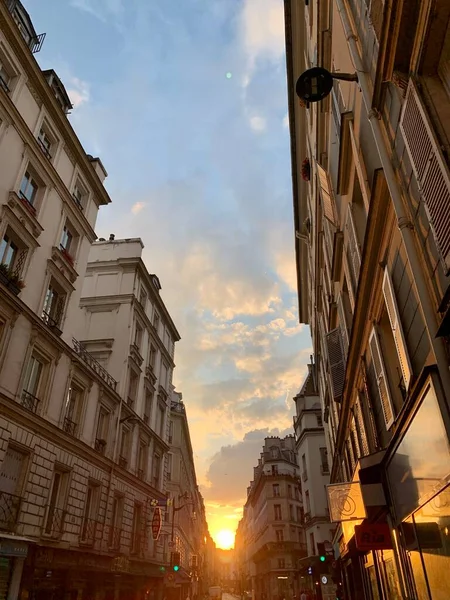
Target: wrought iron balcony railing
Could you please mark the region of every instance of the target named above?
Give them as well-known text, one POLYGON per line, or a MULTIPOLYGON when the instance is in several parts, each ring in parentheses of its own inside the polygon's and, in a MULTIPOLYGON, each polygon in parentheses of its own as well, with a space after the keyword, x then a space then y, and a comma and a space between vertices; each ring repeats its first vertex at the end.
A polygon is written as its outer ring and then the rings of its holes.
POLYGON ((109 537, 109 547, 116 550, 120 549, 121 541, 122 529, 118 527, 112 527, 110 528, 109 537))
POLYGON ((98 439, 98 437, 95 441, 95 450, 101 454, 105 454, 106 447, 107 443, 107 441, 103 439, 98 439))
POLYGON ((42 312, 42 320, 52 329, 59 329, 61 318, 60 316, 53 316, 48 312, 44 310, 42 312))
POLYGON ((84 208, 81 201, 79 199, 75 194, 72 194, 72 198, 75 203, 77 206, 79 210, 83 211, 84 209, 84 208))
POLYGON ((27 409, 34 413, 36 413, 37 412, 40 399, 35 396, 29 392, 23 389, 22 393, 22 397, 21 404, 27 409))
POLYGON ((67 417, 65 417, 63 425, 63 428, 65 432, 75 437, 76 436, 78 424, 67 417))
POLYGON ((94 545, 95 540, 95 536, 97 528, 97 521, 93 519, 89 518, 84 518, 82 525, 80 536, 80 543, 87 545, 94 545))
POLYGON ((105 382, 108 385, 116 392, 117 382, 112 377, 84 347, 83 344, 74 338, 72 340, 75 352, 79 355, 81 359, 93 369, 105 382))
POLYGON ((37 141, 41 150, 47 158, 49 160, 53 159, 52 158, 52 156, 49 150, 42 140, 39 138, 37 138, 37 141))
POLYGON ((53 506, 49 506, 44 530, 44 534, 53 538, 58 538, 62 535, 64 528, 64 523, 66 514, 65 510, 53 506))
POLYGON ((17 522, 21 504, 22 498, 19 496, 0 491, 0 530, 13 531, 17 522))
POLYGON ((123 456, 119 456, 119 466, 123 468, 126 468, 128 463, 128 461, 127 457, 123 456))

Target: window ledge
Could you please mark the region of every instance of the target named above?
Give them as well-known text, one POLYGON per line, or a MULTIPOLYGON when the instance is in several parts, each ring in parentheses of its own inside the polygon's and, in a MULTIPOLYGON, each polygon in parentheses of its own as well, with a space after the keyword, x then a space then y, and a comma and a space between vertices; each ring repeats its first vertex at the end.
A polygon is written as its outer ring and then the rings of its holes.
POLYGON ((72 284, 75 282, 78 277, 78 273, 75 269, 73 264, 68 259, 61 250, 61 249, 55 246, 52 249, 52 259, 56 264, 58 268, 64 275, 72 284))
POLYGON ((43 228, 32 211, 25 206, 25 202, 20 198, 16 192, 10 191, 9 193, 8 204, 19 221, 23 223, 27 229, 35 238, 39 237, 43 230, 43 228))

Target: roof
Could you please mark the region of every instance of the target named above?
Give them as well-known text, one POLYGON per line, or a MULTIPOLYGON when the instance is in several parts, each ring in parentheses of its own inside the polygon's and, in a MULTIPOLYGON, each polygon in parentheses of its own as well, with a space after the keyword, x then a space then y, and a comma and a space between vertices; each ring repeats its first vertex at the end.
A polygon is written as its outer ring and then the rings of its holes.
POLYGON ((64 85, 56 73, 53 69, 42 70, 43 75, 45 76, 47 80, 51 77, 52 81, 51 84, 56 86, 58 90, 65 102, 69 108, 73 108, 73 106, 68 95, 64 85))

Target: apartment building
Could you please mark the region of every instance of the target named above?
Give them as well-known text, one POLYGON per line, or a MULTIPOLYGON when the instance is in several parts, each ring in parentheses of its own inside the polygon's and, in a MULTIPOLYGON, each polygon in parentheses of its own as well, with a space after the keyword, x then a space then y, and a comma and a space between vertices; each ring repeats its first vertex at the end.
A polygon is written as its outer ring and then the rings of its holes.
POLYGON ((269 437, 265 439, 263 449, 254 472, 253 479, 247 491, 247 501, 244 507, 243 518, 239 525, 236 540, 237 562, 240 566, 239 575, 244 586, 251 582, 251 589, 255 598, 265 598, 269 600, 291 596, 299 591, 297 572, 298 560, 307 555, 303 524, 304 519, 300 473, 295 448, 295 436, 288 436, 283 439, 278 437, 269 437))
POLYGON ((329 482, 329 473, 330 473, 322 412, 318 389, 316 384, 315 365, 311 363, 308 367, 308 373, 304 383, 298 394, 294 398, 296 409, 296 414, 294 418, 295 446, 301 473, 302 487, 302 499, 304 510, 304 526, 308 556, 318 556, 317 543, 324 543, 330 547, 334 536, 335 526, 330 523, 326 486, 329 482))
MULTIPOLYGON (((72 106, 62 83, 53 70, 41 71, 33 53, 39 50, 45 35, 37 36, 29 15, 19 0, 0 1, 0 438, 0 597, 41 600, 55 598, 105 599, 155 597, 162 594, 163 547, 152 538, 150 525, 155 504, 164 503, 164 454, 168 449, 166 430, 174 344, 178 337, 159 300, 154 304, 161 307, 161 326, 154 328, 156 354, 153 365, 150 356, 146 387, 156 387, 149 409, 143 385, 136 391, 135 402, 130 404, 129 372, 116 366, 122 349, 138 374, 140 350, 135 338, 121 349, 122 339, 113 339, 109 347, 92 343, 101 327, 102 306, 89 303, 89 286, 95 278, 89 270, 87 282, 83 283, 99 208, 111 202, 103 184, 106 172, 100 160, 86 154, 66 116, 72 106), (170 346, 162 321, 171 328, 170 346), (79 307, 83 289, 86 303, 81 314, 79 307)), ((143 305, 143 286, 157 298, 156 281, 140 266, 144 282, 133 304, 143 305)), ((139 318, 148 329, 145 315, 139 307, 139 318)))
POLYGON ((329 492, 331 517, 339 525, 334 539, 335 553, 343 569, 343 582, 349 598, 445 598, 449 591, 448 503, 450 378, 449 373, 450 226, 449 122, 449 6, 447 1, 431 0, 421 3, 356 0, 330 0, 323 2, 285 0, 286 40, 297 273, 300 322, 310 324, 331 471, 329 492), (295 91, 297 77, 315 65, 331 72, 357 74, 358 83, 334 79, 331 94, 316 104, 299 100, 295 91))
POLYGON ((168 441, 170 448, 167 458, 167 492, 171 508, 169 512, 165 532, 169 552, 177 552, 180 556, 180 570, 174 576, 172 581, 166 580, 166 597, 170 600, 184 600, 187 596, 194 597, 207 593, 208 570, 206 545, 208 532, 203 499, 197 484, 194 461, 185 404, 181 393, 173 391, 171 397, 168 441))

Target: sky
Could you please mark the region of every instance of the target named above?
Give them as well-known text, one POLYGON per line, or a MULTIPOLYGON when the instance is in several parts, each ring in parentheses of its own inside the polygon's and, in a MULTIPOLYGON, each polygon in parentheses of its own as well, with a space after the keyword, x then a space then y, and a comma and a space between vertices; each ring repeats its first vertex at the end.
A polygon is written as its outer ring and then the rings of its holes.
POLYGON ((186 405, 198 479, 204 497, 210 532, 215 538, 221 529, 235 531, 265 436, 292 434, 293 397, 301 386, 312 349, 308 329, 298 323, 284 44, 283 0, 23 0, 38 32, 48 33, 38 59, 42 68, 54 68, 64 83, 74 106, 70 119, 87 153, 99 156, 109 174, 105 183, 113 204, 101 208, 96 229, 98 237, 141 237, 145 245, 144 257, 148 270, 160 276, 161 294, 183 339, 176 346, 174 382, 186 405))

